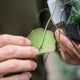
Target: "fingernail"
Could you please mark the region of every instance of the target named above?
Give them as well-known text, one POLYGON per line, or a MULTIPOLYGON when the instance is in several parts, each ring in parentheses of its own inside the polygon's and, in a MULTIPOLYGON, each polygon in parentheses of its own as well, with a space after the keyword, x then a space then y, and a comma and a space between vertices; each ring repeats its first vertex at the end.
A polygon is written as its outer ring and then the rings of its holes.
POLYGON ((39 54, 38 48, 37 50, 35 47, 34 51, 34 55, 35 53, 36 55, 39 54))
MULTIPOLYGON (((59 39, 60 39, 60 41, 61 43, 66 44, 68 41, 67 37, 65 36, 61 32, 59 36, 59 30, 56 30, 56 34, 55 35, 56 35, 56 39, 57 39, 57 41, 59 41, 59 39), (59 38, 60 37, 60 38, 59 38)), ((60 30, 62 32, 62 31, 60 30)))
POLYGON ((31 41, 27 39, 26 41, 27 45, 31 46, 29 45, 31 45, 31 41))
POLYGON ((28 72, 27 73, 29 76, 30 79, 32 76, 32 74, 28 72))
POLYGON ((37 65, 34 61, 33 64, 33 71, 37 66, 37 65))
POLYGON ((66 44, 68 41, 67 37, 63 36, 62 36, 61 40, 63 44, 66 44))

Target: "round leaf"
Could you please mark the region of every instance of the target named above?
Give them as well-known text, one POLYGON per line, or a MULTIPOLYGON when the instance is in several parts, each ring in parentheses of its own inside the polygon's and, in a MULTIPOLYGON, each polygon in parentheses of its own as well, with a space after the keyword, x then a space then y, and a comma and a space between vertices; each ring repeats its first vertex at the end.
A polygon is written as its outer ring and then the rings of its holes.
POLYGON ((32 30, 32 31, 29 35, 28 37, 31 41, 32 42, 32 46, 38 49, 40 46, 42 42, 43 39, 43 44, 42 45, 39 51, 39 55, 41 55, 48 52, 55 50, 55 39, 53 35, 53 32, 48 30, 47 29, 44 39, 44 41, 43 38, 44 30, 43 28, 37 28, 39 29, 32 30))

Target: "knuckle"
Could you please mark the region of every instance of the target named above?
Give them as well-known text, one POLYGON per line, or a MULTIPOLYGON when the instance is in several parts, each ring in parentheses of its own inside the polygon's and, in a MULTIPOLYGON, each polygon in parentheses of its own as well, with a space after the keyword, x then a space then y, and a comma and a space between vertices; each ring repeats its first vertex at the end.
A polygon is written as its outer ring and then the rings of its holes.
POLYGON ((8 68, 9 70, 13 70, 13 71, 17 69, 18 65, 16 60, 12 60, 8 63, 10 64, 8 68))
POLYGON ((35 57, 36 55, 34 51, 36 49, 34 47, 30 47, 29 49, 30 53, 29 55, 32 57, 35 57))
POLYGON ((30 51, 33 53, 33 51, 34 47, 30 47, 29 50, 30 51))
POLYGON ((20 36, 19 41, 21 44, 26 45, 26 38, 22 37, 21 38, 20 36))
POLYGON ((30 62, 29 66, 29 70, 32 70, 33 69, 33 65, 32 64, 34 63, 30 62))
POLYGON ((15 48, 13 46, 9 45, 8 45, 4 47, 4 50, 6 50, 6 54, 9 55, 13 55, 15 52, 15 48))
POLYGON ((20 40, 24 40, 25 38, 21 36, 20 35, 20 40))
POLYGON ((5 44, 8 42, 9 38, 8 40, 8 35, 6 34, 4 34, 0 36, 0 44, 6 45, 5 44))
POLYGON ((5 34, 4 34, 0 36, 0 38, 2 38, 6 39, 9 35, 5 34))

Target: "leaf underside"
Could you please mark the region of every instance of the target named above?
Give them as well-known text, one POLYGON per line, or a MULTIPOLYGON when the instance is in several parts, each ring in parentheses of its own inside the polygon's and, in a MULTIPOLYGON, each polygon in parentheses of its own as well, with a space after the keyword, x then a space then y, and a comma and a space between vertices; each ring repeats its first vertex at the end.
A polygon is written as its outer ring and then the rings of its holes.
MULTIPOLYGON (((55 50, 55 39, 53 35, 53 32, 48 30, 47 30, 45 35, 43 43, 40 50, 39 51, 39 55, 41 55, 48 52, 55 50)), ((32 46, 38 49, 39 49, 39 48, 41 44, 43 39, 44 29, 42 28, 38 28, 34 30, 32 30, 32 31, 29 35, 28 37, 31 41, 32 42, 32 46)))

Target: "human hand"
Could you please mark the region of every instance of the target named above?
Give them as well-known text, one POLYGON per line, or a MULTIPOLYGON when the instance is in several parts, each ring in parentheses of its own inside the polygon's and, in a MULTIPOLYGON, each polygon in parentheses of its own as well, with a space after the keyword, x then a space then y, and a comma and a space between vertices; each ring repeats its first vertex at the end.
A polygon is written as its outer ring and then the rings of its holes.
POLYGON ((0 80, 29 80, 31 77, 31 73, 26 71, 30 71, 35 70, 35 69, 37 66, 37 64, 33 61, 29 60, 29 58, 31 58, 35 57, 38 53, 38 50, 35 48, 30 46, 31 44, 31 42, 27 39, 23 37, 19 36, 8 35, 4 34, 6 35, 0 35, 0 80), (2 77, 5 75, 9 73, 13 73, 14 72, 24 72, 24 73, 16 75, 9 77, 2 77), (22 60, 22 58, 28 58, 27 60, 22 60))
MULTIPOLYGON (((80 65, 80 55, 79 54, 75 49, 69 39, 65 36, 66 34, 61 28, 60 31, 60 50, 61 54, 60 54, 63 60, 67 63, 73 65, 80 65)), ((55 32, 55 36, 58 43, 59 43, 59 30, 56 30, 55 32)), ((72 41, 78 50, 80 51, 80 44, 76 43, 77 42, 72 41)))

